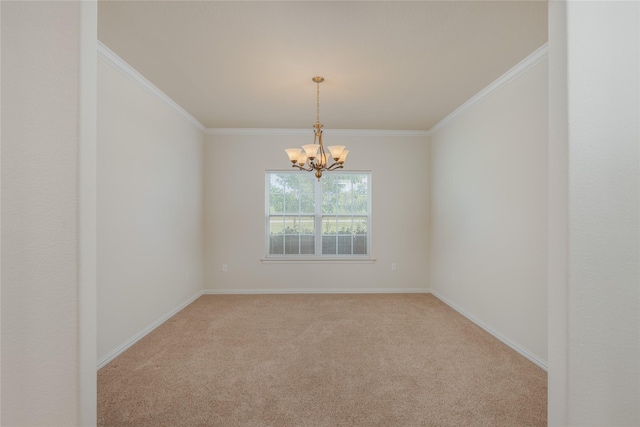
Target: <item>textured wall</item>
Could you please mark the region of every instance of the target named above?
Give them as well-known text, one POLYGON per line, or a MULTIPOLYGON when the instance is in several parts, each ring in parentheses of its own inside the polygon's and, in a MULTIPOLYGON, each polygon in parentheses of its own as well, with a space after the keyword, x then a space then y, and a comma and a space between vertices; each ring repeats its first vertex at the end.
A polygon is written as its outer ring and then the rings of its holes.
POLYGON ((549 206, 555 222, 564 218, 569 234, 568 240, 551 235, 554 251, 566 260, 567 270, 554 269, 550 278, 550 300, 564 303, 551 305, 550 339, 552 343, 566 343, 549 349, 553 354, 550 377, 550 423, 556 425, 640 425, 640 164, 640 4, 636 2, 568 2, 550 7, 552 36, 550 43, 554 50, 551 72, 554 77, 554 89, 551 93, 553 120, 551 147, 562 146, 552 154, 568 153, 564 167, 557 165, 551 184, 568 187, 568 204, 558 203, 549 206))
POLYGON ((79 167, 78 158, 90 159, 95 146, 95 134, 91 130, 95 108, 95 67, 96 4, 76 2, 2 2, 2 311, 2 382, 2 425, 21 426, 66 426, 95 422, 95 338, 80 333, 92 330, 91 317, 95 318, 95 306, 87 305, 80 313, 79 300, 92 294, 92 238, 91 204, 79 190, 79 184, 91 186, 93 171, 79 167), (88 251, 82 255, 86 263, 81 268, 79 257, 80 243, 88 251), (80 43, 88 34, 90 43, 80 43), (89 114, 80 114, 83 107, 89 114))

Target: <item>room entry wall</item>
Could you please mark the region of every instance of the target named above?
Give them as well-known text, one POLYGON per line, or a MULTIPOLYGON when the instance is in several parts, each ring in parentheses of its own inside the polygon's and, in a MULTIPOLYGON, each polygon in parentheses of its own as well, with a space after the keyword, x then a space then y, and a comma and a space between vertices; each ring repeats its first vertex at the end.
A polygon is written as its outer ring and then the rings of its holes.
POLYGON ((2 51, 1 142, 1 283, 1 377, 0 424, 10 426, 96 425, 95 332, 95 275, 96 241, 95 237, 96 59, 97 6, 95 2, 0 2, 2 51))

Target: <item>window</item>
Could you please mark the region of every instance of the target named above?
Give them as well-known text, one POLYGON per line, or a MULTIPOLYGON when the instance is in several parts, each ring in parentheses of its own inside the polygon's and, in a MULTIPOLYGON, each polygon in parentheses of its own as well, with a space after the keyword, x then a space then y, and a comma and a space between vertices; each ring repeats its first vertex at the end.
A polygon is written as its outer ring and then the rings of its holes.
POLYGON ((313 173, 301 172, 266 172, 266 222, 267 256, 285 256, 289 257, 304 256, 368 256, 370 240, 370 173, 363 172, 347 173, 326 173, 319 182, 313 173))

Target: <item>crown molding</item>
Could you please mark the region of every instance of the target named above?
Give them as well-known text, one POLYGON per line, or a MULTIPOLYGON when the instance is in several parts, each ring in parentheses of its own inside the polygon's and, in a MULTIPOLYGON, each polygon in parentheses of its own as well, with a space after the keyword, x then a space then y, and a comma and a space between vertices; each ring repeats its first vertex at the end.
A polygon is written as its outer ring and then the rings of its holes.
POLYGON ((312 128, 306 129, 271 128, 206 128, 204 132, 205 134, 214 135, 276 135, 280 136, 287 135, 305 135, 312 131, 312 128))
MULTIPOLYGON (((302 129, 270 128, 208 128, 204 130, 204 134, 217 135, 275 135, 279 136, 288 135, 307 135, 312 134, 314 128, 302 129)), ((356 129, 324 129, 322 134, 327 135, 362 136, 383 136, 406 137, 425 137, 429 136, 429 131, 423 130, 378 130, 356 129)))
POLYGON ((164 103, 173 110, 202 132, 205 132, 205 127, 195 118, 152 83, 102 43, 98 40, 97 45, 97 57, 103 60, 128 78, 139 87, 164 103))
POLYGON ((528 71, 536 65, 548 57, 548 44, 546 43, 539 48, 488 86, 479 92, 427 131, 430 136, 450 124, 459 116, 489 96, 502 88, 528 71))
MULTIPOLYGON (((330 135, 359 136, 421 137, 428 137, 447 126, 466 111, 528 71, 540 62, 548 57, 548 44, 546 43, 526 58, 467 101, 428 130, 386 130, 364 129, 325 129, 323 134, 330 135)), ((307 135, 314 129, 260 128, 207 128, 157 87, 102 43, 98 40, 98 56, 128 78, 143 90, 159 99, 203 133, 211 135, 307 135)))

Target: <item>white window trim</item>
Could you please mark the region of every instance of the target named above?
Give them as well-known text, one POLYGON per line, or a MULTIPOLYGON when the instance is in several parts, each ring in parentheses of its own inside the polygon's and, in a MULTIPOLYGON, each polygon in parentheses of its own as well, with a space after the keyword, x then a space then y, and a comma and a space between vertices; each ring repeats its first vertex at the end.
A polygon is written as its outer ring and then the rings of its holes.
POLYGON ((376 262, 376 259, 366 255, 348 255, 343 258, 330 258, 326 255, 322 255, 309 257, 301 256, 296 258, 286 255, 281 256, 276 255, 259 260, 263 263, 284 264, 311 264, 315 263, 336 264, 370 264, 376 262))
MULTIPOLYGON (((368 223, 367 246, 367 255, 354 254, 336 255, 335 254, 325 255, 321 254, 321 239, 315 239, 316 249, 316 255, 301 255, 269 254, 269 237, 267 233, 269 222, 269 182, 266 178, 269 173, 284 173, 307 174, 312 172, 284 170, 265 170, 265 201, 264 212, 265 218, 264 227, 264 250, 265 256, 259 260, 263 263, 272 264, 305 264, 315 263, 338 264, 368 264, 373 263, 377 260, 371 255, 372 229, 373 229, 371 208, 372 206, 372 172, 369 170, 354 170, 344 171, 344 173, 364 173, 368 174, 369 181, 368 186, 368 223)), ((321 227, 321 221, 317 221, 316 227, 321 227)))

